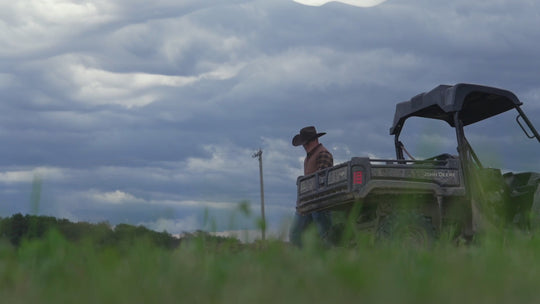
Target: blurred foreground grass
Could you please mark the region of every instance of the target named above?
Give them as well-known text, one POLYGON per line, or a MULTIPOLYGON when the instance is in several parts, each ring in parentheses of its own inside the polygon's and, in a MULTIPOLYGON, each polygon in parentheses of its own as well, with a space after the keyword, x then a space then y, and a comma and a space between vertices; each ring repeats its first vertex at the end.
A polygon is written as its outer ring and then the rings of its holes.
POLYGON ((53 230, 43 238, 25 241, 17 248, 5 241, 0 244, 0 303, 353 303, 534 303, 540 301, 540 238, 509 232, 488 238, 469 246, 455 246, 449 242, 439 241, 431 249, 418 249, 405 247, 398 244, 377 244, 368 239, 362 240, 357 248, 342 248, 322 249, 313 243, 300 250, 278 240, 244 246, 208 243, 203 239, 195 239, 173 250, 158 248, 142 240, 123 247, 97 247, 91 242, 69 242, 53 230))

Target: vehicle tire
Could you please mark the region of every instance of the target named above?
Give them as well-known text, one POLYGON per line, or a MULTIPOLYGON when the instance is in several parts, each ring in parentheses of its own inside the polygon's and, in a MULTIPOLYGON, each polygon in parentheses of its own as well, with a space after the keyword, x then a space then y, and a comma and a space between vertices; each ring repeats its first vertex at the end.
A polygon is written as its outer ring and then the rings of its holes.
POLYGON ((398 242, 396 243, 419 248, 426 248, 432 245, 435 238, 435 229, 430 218, 413 211, 397 211, 380 218, 376 233, 377 239, 383 241, 398 242))

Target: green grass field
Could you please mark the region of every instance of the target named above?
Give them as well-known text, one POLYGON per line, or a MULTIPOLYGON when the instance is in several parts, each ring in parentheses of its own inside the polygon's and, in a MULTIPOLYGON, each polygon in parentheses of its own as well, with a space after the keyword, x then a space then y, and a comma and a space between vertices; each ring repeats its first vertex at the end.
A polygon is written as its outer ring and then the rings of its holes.
POLYGON ((302 250, 279 241, 272 241, 244 246, 208 243, 203 239, 194 240, 173 250, 158 248, 142 241, 115 247, 97 247, 91 242, 68 243, 60 234, 53 232, 43 238, 24 242, 17 248, 5 241, 0 244, 0 303, 354 303, 535 303, 540 301, 540 238, 512 232, 501 233, 468 246, 457 246, 445 241, 438 241, 430 249, 417 249, 397 244, 377 244, 368 239, 360 241, 356 248, 342 248, 322 249, 315 244, 308 243, 302 250))

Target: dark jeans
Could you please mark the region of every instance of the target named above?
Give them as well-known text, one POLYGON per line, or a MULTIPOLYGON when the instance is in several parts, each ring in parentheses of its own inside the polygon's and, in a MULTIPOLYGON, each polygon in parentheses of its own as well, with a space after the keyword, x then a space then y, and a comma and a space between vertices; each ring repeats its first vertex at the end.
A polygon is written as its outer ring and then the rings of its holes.
POLYGON ((307 215, 302 215, 296 212, 292 225, 290 230, 289 237, 290 242, 299 247, 303 246, 302 245, 301 240, 302 234, 307 228, 311 223, 316 223, 320 238, 325 242, 327 242, 327 238, 329 231, 331 227, 331 216, 330 211, 320 211, 318 212, 313 212, 307 215))

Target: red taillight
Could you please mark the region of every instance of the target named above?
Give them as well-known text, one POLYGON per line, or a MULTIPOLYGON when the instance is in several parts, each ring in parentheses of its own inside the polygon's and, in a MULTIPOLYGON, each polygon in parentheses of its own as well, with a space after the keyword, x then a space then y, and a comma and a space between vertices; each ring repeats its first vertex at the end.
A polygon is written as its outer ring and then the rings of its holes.
POLYGON ((363 175, 362 171, 355 171, 353 177, 353 184, 362 184, 363 182, 363 175))

